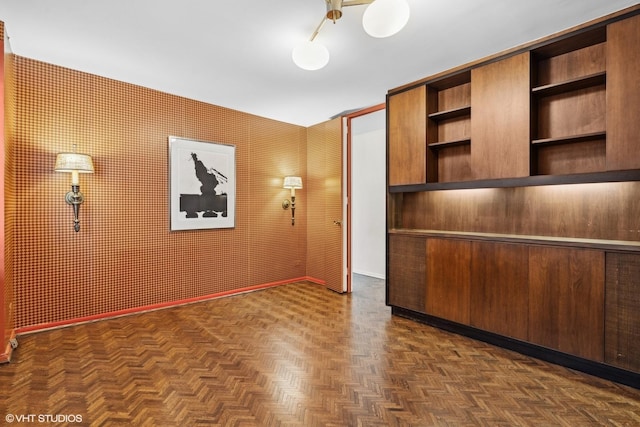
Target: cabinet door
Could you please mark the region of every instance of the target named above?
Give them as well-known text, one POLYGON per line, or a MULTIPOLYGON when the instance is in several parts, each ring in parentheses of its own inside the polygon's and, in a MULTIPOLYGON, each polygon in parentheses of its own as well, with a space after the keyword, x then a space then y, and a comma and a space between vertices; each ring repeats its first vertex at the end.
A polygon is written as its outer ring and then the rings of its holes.
POLYGON ((389 185, 418 184, 426 183, 426 91, 425 85, 413 89, 389 96, 388 101, 388 161, 389 185))
POLYGON ((527 340, 528 325, 528 246, 518 244, 481 242, 472 242, 471 263, 471 305, 470 318, 472 326, 499 334, 523 340, 527 340))
POLYGON ((425 309, 425 267, 426 247, 425 238, 399 235, 390 235, 389 240, 387 292, 389 305, 400 307, 424 313, 425 309))
POLYGON ((606 253, 606 286, 605 329, 605 362, 629 370, 640 372, 640 254, 606 253))
POLYGON ((494 179, 530 176, 530 53, 523 53, 473 69, 471 75, 471 163, 474 179, 494 179))
POLYGON ((464 324, 469 324, 470 302, 470 274, 471 242, 465 241, 448 239, 428 238, 427 243, 426 270, 426 310, 428 314, 464 324))
POLYGON ((546 247, 529 247, 529 341, 567 353, 602 362, 604 355, 604 257, 603 251, 546 247))
POLYGON ((607 58, 606 62, 607 72, 607 124, 606 161, 608 170, 620 170, 640 168, 640 140, 638 136, 640 132, 640 86, 639 72, 640 68, 640 14, 611 24, 607 27, 607 58))

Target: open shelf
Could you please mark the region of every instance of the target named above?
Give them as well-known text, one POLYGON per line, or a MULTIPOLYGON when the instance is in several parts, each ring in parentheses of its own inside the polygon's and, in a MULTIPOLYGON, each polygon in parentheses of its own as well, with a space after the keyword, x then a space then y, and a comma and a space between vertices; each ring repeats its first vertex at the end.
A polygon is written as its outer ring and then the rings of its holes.
POLYGON ((563 144, 583 142, 599 140, 606 138, 606 134, 605 130, 600 132, 595 132, 584 134, 558 137, 548 138, 534 140, 530 143, 535 146, 563 144))
POLYGON ((446 141, 430 143, 428 145, 429 148, 436 150, 443 148, 453 147, 458 146, 464 145, 468 145, 472 142, 470 138, 463 138, 465 139, 460 139, 456 140, 446 141))
POLYGON ((591 87, 603 84, 606 84, 606 72, 599 72, 587 76, 579 77, 556 83, 539 86, 532 89, 532 94, 539 96, 549 96, 572 91, 591 87))
POLYGON ((429 114, 427 118, 438 121, 456 118, 470 115, 471 111, 471 106, 464 106, 462 107, 456 108, 444 111, 440 111, 429 114))
POLYGON ((427 136, 426 140, 427 152, 427 161, 431 168, 432 172, 427 182, 438 183, 465 180, 471 179, 470 168, 471 120, 471 72, 468 70, 441 80, 427 84, 427 136))

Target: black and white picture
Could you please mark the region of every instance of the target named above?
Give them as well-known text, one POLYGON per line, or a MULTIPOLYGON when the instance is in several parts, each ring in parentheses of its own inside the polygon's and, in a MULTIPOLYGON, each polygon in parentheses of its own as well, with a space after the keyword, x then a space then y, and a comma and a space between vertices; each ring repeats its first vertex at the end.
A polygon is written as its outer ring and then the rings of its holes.
POLYGON ((175 137, 169 137, 170 179, 170 216, 171 230, 205 229, 212 228, 231 228, 235 226, 235 146, 224 144, 191 140, 175 137))

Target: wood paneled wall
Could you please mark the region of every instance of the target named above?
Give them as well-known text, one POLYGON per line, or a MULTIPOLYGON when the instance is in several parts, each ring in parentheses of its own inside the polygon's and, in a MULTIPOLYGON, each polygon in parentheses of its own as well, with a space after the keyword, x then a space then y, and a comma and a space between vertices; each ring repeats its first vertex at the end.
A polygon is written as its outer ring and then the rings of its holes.
POLYGON ((404 194, 402 210, 402 228, 437 230, 583 238, 632 241, 640 241, 640 183, 636 182, 562 185, 537 187, 453 190, 404 194))
POLYGON ((217 294, 306 276, 307 196, 296 202, 296 227, 291 227, 290 212, 282 209, 281 203, 289 194, 281 187, 284 175, 300 175, 307 182, 307 129, 300 127, 20 57, 15 57, 16 120, 9 139, 16 156, 11 160, 16 189, 15 236, 10 249, 14 255, 13 262, 17 328, 44 325, 217 294), (170 232, 169 227, 168 198, 168 139, 169 135, 236 145, 237 204, 235 229, 170 232), (81 232, 73 232, 71 208, 64 201, 64 194, 70 189, 70 175, 53 172, 56 152, 72 150, 75 143, 80 151, 93 156, 97 173, 79 178, 85 201, 80 211, 81 232))

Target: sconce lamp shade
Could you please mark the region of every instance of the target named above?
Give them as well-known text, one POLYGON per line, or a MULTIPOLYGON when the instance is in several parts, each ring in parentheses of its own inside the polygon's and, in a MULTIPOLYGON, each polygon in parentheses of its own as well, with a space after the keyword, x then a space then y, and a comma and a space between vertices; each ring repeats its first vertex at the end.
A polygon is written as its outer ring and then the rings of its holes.
POLYGON ((285 178, 284 176, 283 188, 291 190, 291 194, 292 198, 295 198, 295 190, 298 189, 302 189, 303 187, 302 183, 302 179, 301 177, 293 176, 286 176, 285 178))
POLYGON ((81 173, 94 173, 94 167, 92 159, 89 155, 77 153, 59 153, 57 155, 54 170, 57 172, 70 172, 77 171, 81 173))
POLYGON ((362 22, 364 30, 371 36, 377 38, 383 38, 391 36, 402 30, 409 20, 410 10, 406 0, 376 0, 368 6, 364 13, 362 22))
POLYGON ((303 187, 302 182, 302 178, 300 177, 292 176, 288 176, 284 178, 283 188, 288 189, 302 189, 303 187))
POLYGON ((77 153, 59 153, 56 158, 56 162, 54 168, 56 172, 72 172, 72 185, 79 185, 79 173, 94 173, 94 167, 92 159, 89 155, 77 153))

